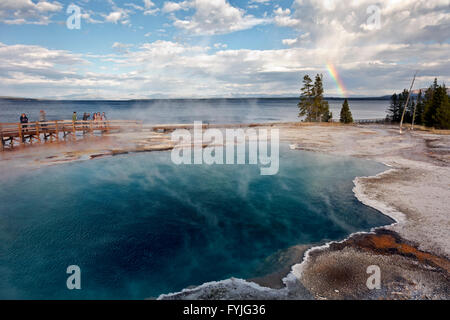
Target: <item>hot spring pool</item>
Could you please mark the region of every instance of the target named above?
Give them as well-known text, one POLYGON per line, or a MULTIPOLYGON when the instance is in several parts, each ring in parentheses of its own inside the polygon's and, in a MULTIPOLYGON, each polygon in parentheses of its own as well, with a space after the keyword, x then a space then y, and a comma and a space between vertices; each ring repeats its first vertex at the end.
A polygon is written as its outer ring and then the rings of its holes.
POLYGON ((253 278, 266 257, 293 245, 315 243, 346 238, 351 233, 390 223, 391 219, 360 203, 352 193, 353 179, 357 176, 374 175, 386 169, 383 165, 370 161, 291 150, 283 144, 280 151, 280 168, 277 176, 261 176, 258 166, 242 165, 174 165, 170 160, 170 152, 160 152, 133 154, 73 163, 39 169, 3 182, 0 192, 0 299, 142 299, 180 290, 189 286, 232 277, 253 278), (81 269, 81 290, 68 290, 66 286, 66 270, 69 265, 78 265, 81 269))

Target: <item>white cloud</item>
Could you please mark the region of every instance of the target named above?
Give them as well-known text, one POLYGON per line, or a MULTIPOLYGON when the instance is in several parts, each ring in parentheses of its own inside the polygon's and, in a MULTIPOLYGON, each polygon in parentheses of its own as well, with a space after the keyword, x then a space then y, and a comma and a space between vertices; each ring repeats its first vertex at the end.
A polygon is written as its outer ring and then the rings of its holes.
POLYGON ((305 33, 300 35, 296 38, 288 39, 283 39, 282 42, 285 45, 290 46, 294 46, 300 43, 304 44, 308 44, 311 43, 309 39, 310 35, 309 31, 305 33))
POLYGON ((300 26, 301 23, 299 19, 296 19, 291 16, 291 11, 289 8, 285 9, 283 9, 280 7, 275 10, 274 11, 275 16, 274 20, 275 22, 278 26, 287 27, 296 27, 300 26))
POLYGON ((283 39, 282 42, 284 45, 288 45, 290 46, 297 43, 298 39, 296 38, 292 39, 283 39))
POLYGON ((62 4, 56 1, 49 1, 41 0, 36 3, 30 0, 2 0, 0 3, 0 22, 8 24, 50 24, 52 15, 62 10, 62 4))
POLYGON ((150 0, 143 0, 145 9, 148 9, 153 7, 156 5, 150 0))
POLYGON ((258 6, 259 4, 268 5, 270 4, 271 0, 251 0, 247 3, 249 3, 248 7, 251 8, 257 8, 260 6, 258 6))
MULTIPOLYGON (((130 16, 133 12, 132 10, 123 8, 120 7, 115 4, 114 0, 108 0, 108 1, 111 5, 112 10, 110 13, 106 14, 101 14, 101 15, 104 19, 105 22, 113 23, 115 24, 120 23, 124 25, 130 25, 130 16)), ((131 4, 133 8, 133 6, 138 8, 142 8, 136 5, 132 4, 131 4)), ((130 3, 126 4, 124 4, 130 6, 130 3)))
MULTIPOLYGON (((325 74, 325 88, 328 95, 337 94, 335 86, 326 74, 326 62, 329 56, 328 48, 292 48, 273 50, 228 50, 219 42, 214 47, 220 49, 211 51, 209 47, 183 44, 177 42, 157 40, 133 48, 130 44, 116 43, 112 47, 120 50, 119 54, 82 56, 65 51, 47 49, 42 47, 21 45, 11 46, 0 44, 0 90, 8 95, 15 93, 22 96, 29 96, 31 91, 37 97, 56 95, 51 91, 58 87, 58 95, 82 94, 95 89, 106 98, 113 97, 125 98, 131 94, 143 98, 156 94, 162 94, 166 97, 224 96, 267 95, 292 95, 297 93, 300 76, 305 73, 313 74, 320 72, 325 74), (109 68, 99 72, 85 71, 90 60, 90 65, 99 65, 108 64, 109 68)), ((418 80, 418 87, 428 85, 431 77, 438 76, 440 80, 448 82, 450 78, 450 59, 448 55, 450 44, 434 44, 394 45, 374 44, 366 49, 374 52, 374 57, 370 61, 359 57, 357 47, 349 47, 345 49, 344 56, 338 67, 340 71, 347 75, 344 79, 351 94, 380 95, 403 89, 410 81, 411 65, 403 63, 404 56, 412 55, 421 62, 414 62, 414 67, 423 70, 418 80)))
POLYGON ((216 43, 212 46, 214 46, 214 48, 219 49, 225 49, 229 46, 226 44, 220 43, 216 43))
POLYGON ((134 3, 125 3, 124 6, 130 7, 136 10, 141 10, 139 11, 145 10, 143 6, 140 6, 134 3))
POLYGON ((113 49, 120 53, 124 53, 128 52, 128 49, 134 46, 131 44, 126 44, 118 42, 114 42, 112 46, 113 49))
MULTIPOLYGON (((327 48, 328 52, 326 59, 338 65, 343 64, 351 57, 356 60, 363 61, 375 60, 379 52, 378 48, 390 47, 394 48, 405 45, 411 48, 423 43, 444 43, 449 41, 450 27, 450 0, 439 0, 435 1, 419 0, 386 1, 379 4, 380 14, 380 27, 376 28, 368 25, 374 21, 369 18, 372 13, 368 13, 368 8, 373 5, 373 0, 363 0, 346 2, 333 0, 322 1, 316 0, 295 0, 291 8, 277 8, 274 12, 274 21, 278 26, 290 27, 297 31, 298 35, 296 39, 284 39, 283 44, 296 47, 315 48, 327 48), (348 51, 351 47, 355 52, 348 51)), ((404 51, 403 59, 408 60, 411 55, 404 51)), ((383 57, 389 60, 390 57, 383 57)))
MULTIPOLYGON (((263 95, 292 95, 297 93, 301 76, 305 73, 324 73, 326 95, 338 94, 335 86, 327 75, 326 64, 332 62, 340 73, 351 95, 382 95, 401 90, 408 86, 412 71, 420 70, 417 87, 426 87, 435 75, 441 81, 450 82, 449 36, 450 32, 450 0, 408 0, 383 2, 381 9, 381 26, 379 30, 367 27, 367 8, 373 0, 343 1, 296 0, 290 8, 279 7, 274 10, 272 20, 261 20, 232 5, 224 0, 193 0, 178 2, 166 2, 160 11, 169 12, 176 26, 190 33, 211 35, 233 32, 271 21, 276 25, 290 28, 299 34, 280 40, 287 48, 275 50, 231 50, 218 41, 199 45, 159 40, 134 46, 117 42, 112 45, 116 53, 102 56, 86 55, 82 56, 65 51, 22 45, 9 46, 0 44, 0 91, 7 95, 29 96, 30 92, 36 96, 49 95, 56 87, 60 95, 77 94, 97 90, 105 97, 126 97, 130 95, 145 97, 154 94, 162 94, 169 97, 263 95), (86 71, 88 63, 94 66, 109 66, 100 72, 86 71), (180 10, 189 10, 186 18, 176 18, 174 14, 180 10)), ((112 12, 119 12, 120 16, 106 15, 113 23, 127 22, 129 13, 114 5, 112 12)), ((148 10, 157 9, 148 3, 148 10)), ((141 2, 141 6, 145 10, 146 2, 141 2)), ((20 4, 11 2, 9 6, 20 4)))
POLYGON ((97 24, 98 23, 103 23, 103 21, 102 20, 98 20, 92 17, 96 14, 94 12, 90 10, 86 11, 82 10, 81 17, 85 21, 89 23, 97 24))
POLYGON ((51 50, 40 46, 28 45, 6 45, 0 42, 0 83, 3 88, 7 87, 11 89, 11 85, 19 86, 17 90, 28 88, 23 85, 31 85, 32 87, 37 84, 44 84, 46 80, 54 83, 66 79, 74 80, 83 78, 76 71, 77 67, 81 67, 87 65, 88 61, 84 59, 78 54, 74 54, 64 50, 51 50))
POLYGON ((171 1, 165 2, 163 7, 162 11, 166 13, 169 13, 182 10, 188 10, 191 6, 192 3, 190 1, 186 0, 187 1, 177 2, 173 2, 171 1))
POLYGON ((160 11, 160 9, 159 8, 155 8, 153 9, 145 10, 144 13, 144 15, 154 15, 160 11))
POLYGON ((143 6, 138 5, 134 3, 126 3, 125 6, 128 6, 133 8, 136 10, 143 11, 143 14, 146 15, 155 15, 158 11, 159 13, 160 9, 155 7, 155 5, 152 1, 148 0, 143 0, 143 6))
POLYGON ((124 16, 123 12, 119 11, 109 13, 106 17, 105 15, 105 21, 115 23, 117 23, 120 19, 124 17, 124 16))
POLYGON ((186 1, 179 3, 175 3, 169 2, 164 5, 163 11, 168 12, 176 11, 186 8, 192 8, 196 11, 193 16, 183 19, 174 18, 174 26, 194 34, 205 35, 224 34, 242 30, 249 29, 255 26, 269 22, 267 19, 257 18, 252 15, 246 14, 244 10, 232 6, 227 0, 192 0, 188 2, 186 1))
POLYGON ((60 11, 62 7, 60 3, 56 2, 39 1, 36 5, 36 8, 41 12, 55 12, 60 11))
MULTIPOLYGON (((442 42, 449 39, 450 29, 450 0, 396 0, 384 1, 375 6, 380 9, 380 28, 374 28, 372 22, 369 18, 372 13, 368 13, 367 9, 375 5, 373 0, 346 1, 328 0, 295 0, 291 8, 284 9, 280 7, 274 11, 274 22, 279 26, 290 27, 302 32, 309 32, 312 40, 318 45, 326 42, 339 43, 342 48, 348 43, 359 43, 363 46, 372 43, 392 43, 422 41, 435 41, 442 42)), ((303 42, 299 41, 299 46, 303 42)))

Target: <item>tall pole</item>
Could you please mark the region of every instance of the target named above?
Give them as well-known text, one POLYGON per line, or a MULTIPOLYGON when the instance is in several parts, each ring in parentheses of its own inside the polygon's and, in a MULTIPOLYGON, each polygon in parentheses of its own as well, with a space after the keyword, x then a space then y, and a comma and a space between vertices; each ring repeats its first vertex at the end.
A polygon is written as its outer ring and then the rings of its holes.
POLYGON ((407 105, 408 105, 411 93, 415 80, 415 79, 417 75, 417 70, 412 81, 410 89, 408 95, 403 111, 400 124, 400 134, 402 134, 402 127, 405 114, 407 105))
MULTIPOLYGON (((411 130, 414 130, 414 126, 416 113, 417 106, 419 102, 419 100, 417 100, 415 105, 414 107, 413 120, 412 118, 411 130)), ((421 90, 419 90, 419 96, 421 96, 421 90)))

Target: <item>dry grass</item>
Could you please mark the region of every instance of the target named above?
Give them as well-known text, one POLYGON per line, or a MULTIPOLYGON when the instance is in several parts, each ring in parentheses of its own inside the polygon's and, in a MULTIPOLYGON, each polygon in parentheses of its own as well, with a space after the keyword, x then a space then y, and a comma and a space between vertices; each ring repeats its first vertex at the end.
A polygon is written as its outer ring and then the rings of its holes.
MULTIPOLYGON (((428 127, 420 125, 414 125, 414 131, 423 131, 428 132, 433 134, 446 135, 450 135, 450 130, 438 129, 428 127)), ((408 126, 403 126, 403 129, 409 130, 410 129, 410 125, 408 126)))

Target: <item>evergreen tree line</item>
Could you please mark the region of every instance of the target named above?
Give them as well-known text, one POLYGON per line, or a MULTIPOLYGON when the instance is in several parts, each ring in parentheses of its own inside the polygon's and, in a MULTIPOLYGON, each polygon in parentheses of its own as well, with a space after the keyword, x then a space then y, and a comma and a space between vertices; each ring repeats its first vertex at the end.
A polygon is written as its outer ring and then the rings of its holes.
POLYGON ((327 101, 324 100, 324 96, 323 81, 322 82, 323 77, 321 74, 317 74, 314 83, 313 82, 309 75, 305 75, 303 79, 303 86, 301 90, 300 102, 298 103, 299 113, 299 117, 305 117, 304 121, 311 122, 328 122, 332 120, 332 114, 329 109, 329 105, 327 101))
MULTIPOLYGON (((412 123, 413 119, 415 124, 422 125, 439 129, 450 129, 450 101, 445 84, 439 85, 436 78, 432 85, 424 92, 420 91, 416 99, 410 99, 406 108, 404 120, 405 123, 412 123)), ((394 122, 400 122, 408 95, 408 90, 405 89, 402 93, 392 95, 390 105, 388 109, 388 119, 394 122)))

